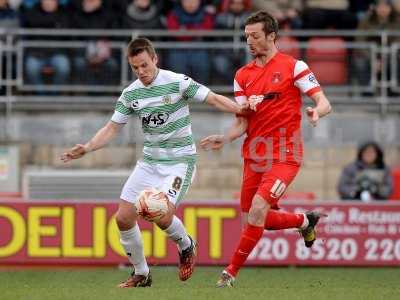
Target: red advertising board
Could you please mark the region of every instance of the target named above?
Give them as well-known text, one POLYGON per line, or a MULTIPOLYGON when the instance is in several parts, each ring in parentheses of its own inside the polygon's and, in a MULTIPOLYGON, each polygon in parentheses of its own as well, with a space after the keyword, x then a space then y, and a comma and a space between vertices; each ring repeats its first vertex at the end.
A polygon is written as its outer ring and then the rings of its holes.
MULTIPOLYGON (((114 203, 38 203, 22 202, 16 203, 0 202, 0 264, 95 264, 116 264, 128 262, 119 243, 119 235, 113 216, 118 206, 114 203)), ((318 240, 311 250, 304 247, 303 240, 295 230, 275 231, 265 231, 264 236, 249 257, 248 265, 359 265, 400 266, 400 203, 366 204, 355 202, 323 202, 311 205, 298 202, 283 204, 284 210, 300 212, 317 209, 326 213, 330 216, 322 220, 318 228, 318 240)), ((198 264, 227 264, 238 241, 240 233, 240 212, 237 203, 201 202, 188 202, 180 206, 178 214, 182 219, 189 233, 199 241, 198 264)), ((165 234, 153 224, 140 222, 144 244, 145 254, 151 264, 175 264, 177 260, 176 246, 168 240, 165 234)))

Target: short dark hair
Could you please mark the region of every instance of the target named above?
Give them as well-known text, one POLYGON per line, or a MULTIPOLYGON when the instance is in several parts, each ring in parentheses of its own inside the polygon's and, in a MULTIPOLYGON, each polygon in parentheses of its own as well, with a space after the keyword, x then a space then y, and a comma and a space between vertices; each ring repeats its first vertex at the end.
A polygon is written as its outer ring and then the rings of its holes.
POLYGON ((153 58, 156 54, 155 49, 153 45, 149 39, 145 38, 137 38, 135 39, 130 41, 127 48, 127 57, 130 57, 135 56, 145 51, 146 52, 153 58))
POLYGON ((248 17, 245 23, 246 27, 248 25, 259 23, 264 23, 263 30, 265 32, 265 36, 273 32, 277 35, 278 33, 279 28, 277 20, 276 20, 272 15, 265 11, 258 11, 248 17))

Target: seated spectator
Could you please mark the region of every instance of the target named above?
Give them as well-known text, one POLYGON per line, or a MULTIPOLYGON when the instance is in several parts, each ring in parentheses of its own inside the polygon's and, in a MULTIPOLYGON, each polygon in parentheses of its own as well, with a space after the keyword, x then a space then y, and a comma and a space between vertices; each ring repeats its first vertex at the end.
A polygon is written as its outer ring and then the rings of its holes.
MULTIPOLYGON (((374 4, 359 25, 357 29, 364 30, 397 30, 400 25, 399 15, 396 12, 390 0, 377 0, 375 6, 374 4)), ((356 77, 361 85, 365 86, 370 84, 371 72, 370 55, 371 57, 371 52, 367 50, 357 50, 354 54, 354 65, 357 76, 356 77)), ((382 39, 378 36, 358 36, 355 41, 362 42, 374 42, 379 45, 382 39)), ((381 73, 382 67, 381 61, 379 58, 375 69, 378 74, 372 74, 379 77, 381 73)), ((395 41, 395 38, 392 38, 388 41, 391 43, 395 41)))
MULTIPOLYGON (((18 28, 19 26, 19 17, 17 11, 11 8, 10 3, 9 1, 5 0, 0 0, 0 28, 18 28)), ((2 62, 0 70, 0 74, 4 79, 6 76, 7 64, 7 60, 5 55, 3 52, 3 54, 0 58, 1 62, 2 62)), ((0 86, 0 95, 4 95, 5 91, 5 87, 4 86, 0 86)), ((6 38, 7 37, 3 36, 2 35, 1 40, 5 40, 6 38)))
POLYGON ((9 7, 13 9, 14 10, 18 11, 21 4, 22 0, 9 0, 7 1, 9 6, 9 7))
MULTIPOLYGON (((191 30, 211 30, 214 25, 213 17, 205 11, 205 7, 201 5, 201 0, 181 0, 179 5, 167 16, 167 28, 170 30, 178 30, 182 29, 191 30)), ((209 79, 210 63, 208 50, 198 49, 177 49, 175 50, 171 50, 168 56, 168 67, 175 72, 186 74, 193 77, 201 83, 207 83, 209 79)), ((197 38, 192 36, 186 36, 177 38, 177 39, 183 42, 201 41, 201 38, 197 38)))
POLYGON ((369 11, 370 7, 374 2, 374 0, 350 0, 350 11, 356 15, 357 19, 358 22, 363 19, 368 11, 369 11))
POLYGON ((8 0, 0 0, 0 28, 15 28, 19 27, 19 17, 17 11, 11 8, 8 0))
POLYGON ((349 0, 305 0, 305 8, 303 16, 304 26, 305 29, 325 29, 329 28, 340 29, 354 29, 357 25, 357 20, 356 15, 352 13, 348 10, 350 5, 349 0))
MULTIPOLYGON (((221 0, 220 3, 220 12, 224 12, 228 10, 229 9, 230 1, 231 0, 221 0)), ((249 11, 251 10, 253 6, 252 3, 257 0, 244 0, 245 9, 249 11)), ((265 1, 263 0, 258 0, 263 2, 265 1)))
POLYGON ((395 11, 397 15, 400 15, 400 0, 393 0, 392 3, 395 11))
MULTIPOLYGON (((113 56, 113 52, 109 42, 106 38, 99 38, 88 41, 87 48, 77 54, 74 60, 75 77, 79 84, 85 83, 94 84, 118 84, 119 80, 117 59, 113 56)), ((102 0, 82 0, 79 6, 72 16, 72 27, 82 29, 110 29, 117 28, 118 24, 112 14, 109 14, 102 0)))
MULTIPOLYGON (((206 12, 213 15, 217 13, 221 10, 223 11, 226 5, 223 3, 230 0, 201 0, 202 3, 206 12)), ((158 1, 158 2, 162 2, 162 10, 163 14, 168 15, 170 11, 174 9, 177 5, 179 5, 180 0, 166 0, 162 1, 158 1)), ((245 1, 249 1, 251 0, 247 0, 245 1)))
MULTIPOLYGON (((15 3, 14 6, 17 5, 21 5, 21 8, 24 9, 30 9, 34 7, 34 6, 40 2, 40 0, 21 0, 23 1, 17 0, 11 0, 15 3), (14 2, 18 2, 18 4, 16 3, 14 2)), ((58 0, 58 5, 63 6, 67 6, 65 5, 69 4, 70 0, 58 0)))
MULTIPOLYGON (((244 65, 246 61, 246 49, 234 48, 235 49, 223 50, 219 50, 214 57, 214 66, 219 77, 223 79, 225 84, 231 84, 234 73, 238 66, 244 65)), ((230 0, 227 11, 217 15, 215 23, 215 28, 217 29, 241 31, 243 30, 246 20, 251 13, 245 9, 245 0, 230 0)), ((232 42, 232 37, 228 39, 232 42)), ((241 42, 239 39, 237 43, 241 42)))
MULTIPOLYGON (((255 10, 263 10, 267 11, 276 18, 280 25, 284 24, 286 27, 286 29, 298 29, 302 28, 302 22, 301 13, 303 9, 303 5, 302 0, 278 0, 274 1, 256 0, 252 1, 254 11, 255 10)), ((282 26, 279 27, 282 28, 282 26)))
POLYGON ((218 13, 219 12, 222 5, 223 0, 203 0, 203 4, 205 4, 205 11, 210 14, 214 15, 218 13))
POLYGON ((163 28, 159 7, 155 4, 153 0, 133 0, 128 4, 126 12, 122 19, 122 27, 130 29, 159 29, 163 28))
POLYGON ((104 3, 108 11, 116 21, 116 22, 115 26, 119 28, 122 27, 122 20, 121 16, 125 14, 127 9, 127 5, 132 1, 128 0, 113 0, 109 1, 105 0, 104 3))
POLYGON ((377 200, 383 200, 388 199, 393 189, 393 185, 390 170, 385 164, 384 159, 384 155, 382 150, 376 142, 368 142, 360 146, 356 161, 346 166, 342 172, 340 179, 339 178, 338 190, 340 197, 345 200, 360 200, 364 201, 377 200))
MULTIPOLYGON (((70 72, 70 62, 64 49, 56 48, 46 48, 44 46, 41 48, 31 48, 27 47, 26 53, 25 69, 28 83, 40 86, 44 84, 44 77, 49 77, 54 84, 66 84, 69 78, 70 72)), ((68 16, 66 12, 60 8, 57 0, 42 0, 33 7, 33 8, 25 10, 23 13, 24 27, 29 28, 38 28, 61 29, 68 27, 68 16)), ((39 38, 43 41, 43 36, 39 38)), ((35 37, 31 37, 33 40, 35 37)))

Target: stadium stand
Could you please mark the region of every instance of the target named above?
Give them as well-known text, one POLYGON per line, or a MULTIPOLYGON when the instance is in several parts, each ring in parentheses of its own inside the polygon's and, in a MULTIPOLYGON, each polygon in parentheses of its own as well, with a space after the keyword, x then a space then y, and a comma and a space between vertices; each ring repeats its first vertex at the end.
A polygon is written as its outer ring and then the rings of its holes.
POLYGON ((314 37, 309 40, 306 52, 306 59, 310 67, 313 71, 321 84, 326 85, 342 85, 346 84, 348 76, 347 59, 347 52, 345 42, 342 38, 324 38, 314 37))
POLYGON ((278 38, 276 43, 279 50, 284 53, 292 56, 298 59, 302 58, 300 45, 299 42, 296 38, 288 36, 284 36, 278 38))

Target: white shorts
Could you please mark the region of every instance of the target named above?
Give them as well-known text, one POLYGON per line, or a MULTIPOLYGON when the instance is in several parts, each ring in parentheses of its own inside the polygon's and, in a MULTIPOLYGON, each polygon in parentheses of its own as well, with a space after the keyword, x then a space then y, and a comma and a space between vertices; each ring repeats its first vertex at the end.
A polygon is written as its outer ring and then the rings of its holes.
POLYGON ((167 195, 170 200, 176 207, 186 194, 194 178, 196 169, 195 162, 183 163, 179 163, 171 165, 161 164, 150 164, 142 161, 138 161, 133 171, 125 183, 120 196, 121 199, 132 203, 136 202, 140 192, 147 188, 155 188, 167 194, 167 195))

